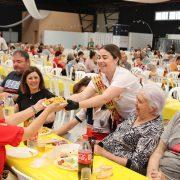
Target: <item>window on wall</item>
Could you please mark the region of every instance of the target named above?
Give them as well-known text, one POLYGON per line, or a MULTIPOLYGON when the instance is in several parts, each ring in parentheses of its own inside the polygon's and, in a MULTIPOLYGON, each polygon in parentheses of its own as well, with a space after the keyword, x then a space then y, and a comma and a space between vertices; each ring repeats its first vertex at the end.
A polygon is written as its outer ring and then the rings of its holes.
POLYGON ((170 20, 180 20, 180 11, 163 11, 161 12, 155 12, 155 20, 160 21, 167 20, 165 21, 170 20))

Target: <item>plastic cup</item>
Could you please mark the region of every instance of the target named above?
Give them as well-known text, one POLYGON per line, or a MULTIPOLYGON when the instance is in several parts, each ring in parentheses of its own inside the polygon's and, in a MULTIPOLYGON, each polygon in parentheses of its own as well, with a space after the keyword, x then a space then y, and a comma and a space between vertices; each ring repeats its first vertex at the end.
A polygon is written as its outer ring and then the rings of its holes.
POLYGON ((86 167, 84 168, 82 168, 81 171, 81 180, 90 180, 91 178, 91 169, 86 167))
POLYGON ((40 152, 45 152, 45 148, 46 144, 43 142, 38 142, 37 146, 37 150, 40 152))

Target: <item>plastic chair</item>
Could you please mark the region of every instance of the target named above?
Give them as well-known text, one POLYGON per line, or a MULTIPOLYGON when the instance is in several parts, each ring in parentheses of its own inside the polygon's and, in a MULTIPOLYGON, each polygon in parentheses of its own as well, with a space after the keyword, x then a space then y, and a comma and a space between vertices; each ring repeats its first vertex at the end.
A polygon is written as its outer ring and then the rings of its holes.
POLYGON ((54 68, 51 70, 51 74, 57 76, 55 77, 60 77, 61 76, 62 68, 54 68))
POLYGON ((12 69, 13 65, 13 61, 12 60, 8 60, 4 62, 4 66, 7 67, 11 67, 12 69))
POLYGON ((48 66, 44 66, 42 69, 43 74, 51 74, 51 72, 53 68, 54 67, 48 66))
POLYGON ((135 75, 135 76, 139 76, 143 74, 143 73, 142 69, 141 69, 137 67, 133 67, 131 70, 131 73, 135 75))
POLYGON ((14 167, 12 166, 11 168, 17 176, 18 178, 18 180, 29 180, 33 178, 31 178, 18 170, 14 167))
POLYGON ((85 76, 92 78, 93 77, 99 75, 95 73, 86 73, 85 76))
POLYGON ((64 124, 66 116, 66 111, 62 110, 56 113, 56 115, 55 120, 53 124, 53 129, 56 130, 58 129, 64 124))
POLYGON ((86 73, 83 71, 75 71, 75 80, 80 80, 85 77, 86 73))
POLYGON ((74 66, 70 67, 67 65, 66 66, 66 72, 67 78, 68 76, 71 80, 72 79, 73 67, 74 66))
POLYGON ((61 76, 60 79, 63 83, 64 87, 64 91, 63 95, 65 98, 69 97, 71 93, 70 89, 70 85, 73 84, 73 81, 69 78, 65 76, 61 76))
POLYGON ((168 94, 168 98, 173 98, 179 100, 180 100, 180 87, 174 87, 176 88, 172 88, 169 92, 168 94))
POLYGON ((167 78, 169 78, 178 79, 179 73, 180 72, 171 72, 167 74, 167 78))

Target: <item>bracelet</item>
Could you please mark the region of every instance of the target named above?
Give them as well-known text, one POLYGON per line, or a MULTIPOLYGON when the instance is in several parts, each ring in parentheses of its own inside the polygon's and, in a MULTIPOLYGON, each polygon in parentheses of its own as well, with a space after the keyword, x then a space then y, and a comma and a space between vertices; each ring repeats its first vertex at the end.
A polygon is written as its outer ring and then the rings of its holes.
POLYGON ((4 105, 4 101, 2 100, 0 100, 0 106, 3 106, 4 105))
POLYGON ((38 113, 33 104, 31 107, 35 115, 36 114, 38 113))

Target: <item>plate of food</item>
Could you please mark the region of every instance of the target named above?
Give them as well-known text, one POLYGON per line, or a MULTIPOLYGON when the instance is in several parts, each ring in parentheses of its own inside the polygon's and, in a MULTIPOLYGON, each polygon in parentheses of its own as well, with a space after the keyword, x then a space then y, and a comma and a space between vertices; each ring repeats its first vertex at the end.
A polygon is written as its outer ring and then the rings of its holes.
POLYGON ((43 105, 44 106, 46 107, 51 104, 54 103, 67 104, 67 101, 62 97, 51 97, 53 98, 46 99, 44 100, 43 105))
POLYGON ((59 140, 61 139, 49 139, 51 140, 47 140, 45 143, 48 145, 56 146, 61 145, 68 144, 68 141, 63 139, 59 140))
POLYGON ((12 147, 14 148, 7 149, 7 156, 13 157, 16 158, 30 158, 36 156, 38 154, 38 150, 33 149, 26 147, 12 147))
POLYGON ((46 127, 42 127, 39 131, 39 135, 42 136, 43 135, 47 135, 51 133, 51 129, 50 129, 46 127))
POLYGON ((56 163, 54 164, 60 168, 68 170, 76 171, 78 168, 78 150, 80 145, 78 144, 61 144, 63 145, 57 146, 56 151, 56 157, 54 162, 56 163))
POLYGON ((59 167, 60 168, 68 170, 77 171, 78 169, 78 157, 74 155, 64 154, 63 155, 56 159, 55 161, 55 165, 59 167))

